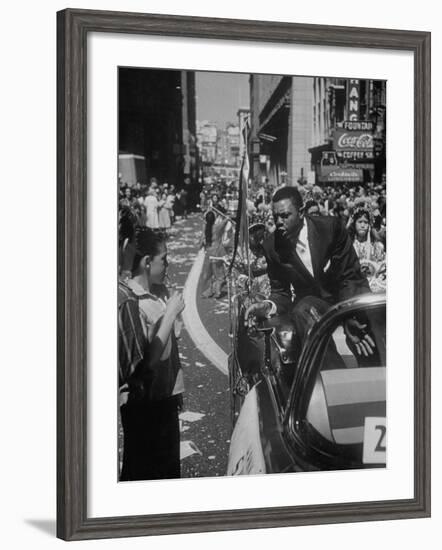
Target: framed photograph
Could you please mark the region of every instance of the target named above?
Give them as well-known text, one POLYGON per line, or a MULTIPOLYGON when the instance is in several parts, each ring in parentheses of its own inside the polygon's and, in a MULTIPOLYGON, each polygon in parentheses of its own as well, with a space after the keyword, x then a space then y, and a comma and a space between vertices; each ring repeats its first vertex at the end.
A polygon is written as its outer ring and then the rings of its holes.
POLYGON ((58 231, 57 536, 72 540, 427 517, 430 513, 430 33, 424 32, 66 9, 57 15, 58 231))

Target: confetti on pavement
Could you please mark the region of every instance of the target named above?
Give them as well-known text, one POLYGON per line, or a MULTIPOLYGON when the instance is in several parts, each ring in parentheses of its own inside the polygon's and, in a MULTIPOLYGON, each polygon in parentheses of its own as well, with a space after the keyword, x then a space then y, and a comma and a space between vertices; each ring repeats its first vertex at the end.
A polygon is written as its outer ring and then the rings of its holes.
POLYGON ((180 459, 182 460, 194 454, 202 455, 201 451, 198 448, 193 442, 193 441, 188 440, 186 441, 181 441, 180 446, 180 459))
POLYGON ((193 422, 201 420, 205 415, 206 414, 188 411, 185 411, 179 415, 179 419, 184 421, 187 422, 193 422))
MULTIPOLYGON (((182 456, 187 458, 181 462, 181 474, 183 478, 225 475, 228 457, 228 445, 226 441, 231 432, 231 420, 229 398, 229 393, 218 393, 226 387, 226 376, 217 370, 195 345, 188 332, 183 329, 178 344, 184 372, 185 383, 183 416, 180 416, 180 438, 184 445, 182 456), (198 411, 196 418, 192 413, 188 422, 186 412, 198 411), (203 416, 199 411, 211 411, 203 416), (209 460, 208 456, 215 457, 209 460)), ((187 220, 178 220, 173 229, 173 236, 168 240, 170 288, 182 290, 185 285, 187 277, 200 250, 202 221, 201 214, 190 214, 187 220)), ((230 341, 228 337, 228 315, 229 309, 227 293, 219 300, 199 300, 200 284, 196 294, 198 312, 202 321, 212 338, 226 351, 230 349, 230 341), (214 310, 219 312, 216 316, 214 310)))

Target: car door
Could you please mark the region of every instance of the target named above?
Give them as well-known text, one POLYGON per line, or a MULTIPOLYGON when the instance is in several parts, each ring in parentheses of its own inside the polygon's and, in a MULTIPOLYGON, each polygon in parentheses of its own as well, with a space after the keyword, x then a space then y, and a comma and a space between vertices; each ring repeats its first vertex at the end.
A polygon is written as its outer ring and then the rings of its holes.
POLYGON ((286 439, 298 468, 305 470, 345 469, 369 467, 381 467, 386 465, 386 319, 385 296, 367 295, 334 306, 313 327, 305 342, 290 395, 284 422, 286 439), (362 328, 356 330, 358 338, 367 335, 373 344, 372 353, 360 354, 348 332, 348 327, 352 327, 351 337, 355 335, 354 326, 362 328))

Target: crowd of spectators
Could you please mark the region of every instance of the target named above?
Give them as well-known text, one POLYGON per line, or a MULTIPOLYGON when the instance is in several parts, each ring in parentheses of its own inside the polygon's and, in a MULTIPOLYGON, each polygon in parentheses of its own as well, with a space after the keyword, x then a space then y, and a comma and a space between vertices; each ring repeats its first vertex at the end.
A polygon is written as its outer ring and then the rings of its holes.
MULTIPOLYGON (((330 216, 340 218, 350 235, 362 269, 366 274, 373 291, 384 291, 386 282, 386 179, 384 175, 379 182, 369 182, 361 184, 343 183, 322 186, 316 185, 297 185, 304 202, 303 213, 309 216, 330 216)), ((210 226, 213 222, 210 212, 212 205, 221 213, 234 219, 238 204, 238 189, 232 184, 222 182, 215 185, 211 184, 202 190, 200 197, 201 210, 205 213, 205 240, 210 242, 210 226)), ((261 186, 251 186, 248 193, 247 204, 249 226, 263 223, 268 233, 275 229, 272 210, 272 195, 277 190, 266 184, 261 186)))
POLYGON ((160 184, 156 178, 151 178, 148 185, 137 184, 130 186, 120 180, 119 185, 119 210, 124 209, 129 209, 133 217, 135 225, 139 227, 148 227, 155 230, 160 230, 167 234, 170 230, 177 217, 186 217, 188 213, 188 194, 185 189, 177 190, 174 185, 170 185, 166 182, 160 184))

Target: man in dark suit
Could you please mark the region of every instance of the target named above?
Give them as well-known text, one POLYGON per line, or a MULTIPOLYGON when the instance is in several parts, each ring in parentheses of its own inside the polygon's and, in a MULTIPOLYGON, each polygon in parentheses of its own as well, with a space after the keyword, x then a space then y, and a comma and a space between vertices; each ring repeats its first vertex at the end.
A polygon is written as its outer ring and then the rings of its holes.
MULTIPOLYGON (((361 272, 359 262, 348 234, 340 219, 335 217, 304 216, 301 196, 296 187, 287 186, 278 190, 273 197, 273 213, 276 229, 262 244, 267 261, 271 288, 270 299, 250 305, 245 314, 246 320, 251 316, 255 316, 259 319, 268 318, 276 314, 289 313, 294 323, 296 333, 301 345, 311 325, 334 304, 358 295, 370 292, 367 280, 361 272)), ((353 319, 346 322, 344 329, 357 354, 367 357, 373 353, 374 344, 372 338, 364 330, 364 325, 353 319)))

